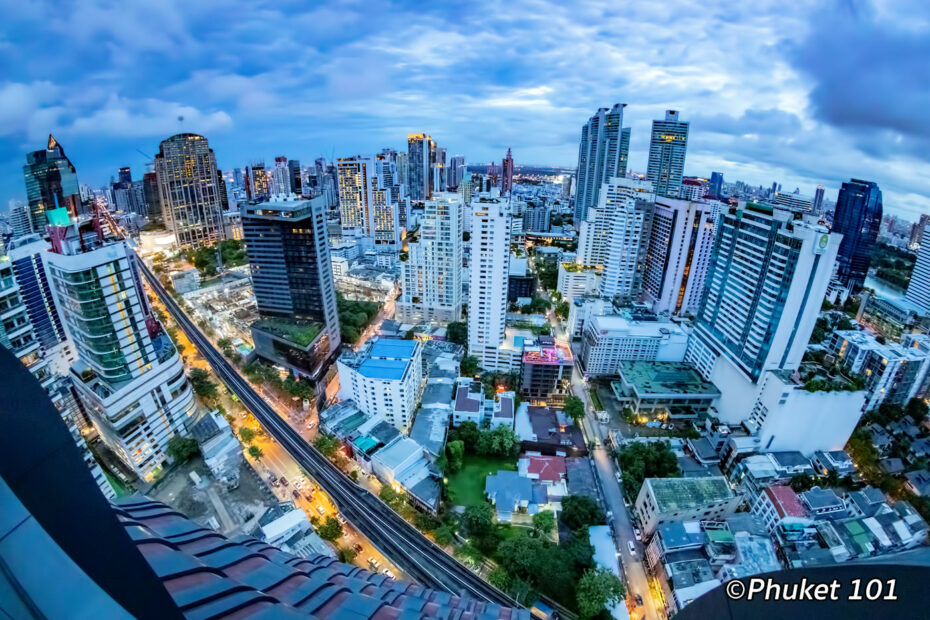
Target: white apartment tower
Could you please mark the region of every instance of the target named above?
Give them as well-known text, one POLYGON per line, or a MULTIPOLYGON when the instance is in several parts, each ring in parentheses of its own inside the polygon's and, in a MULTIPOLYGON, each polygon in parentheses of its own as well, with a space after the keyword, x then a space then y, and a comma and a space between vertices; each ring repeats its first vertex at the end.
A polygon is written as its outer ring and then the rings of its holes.
POLYGON ((143 480, 151 481, 169 458, 166 452, 168 442, 174 435, 187 433, 186 422, 196 411, 196 404, 179 355, 171 340, 151 313, 135 264, 135 255, 123 241, 105 241, 101 231, 72 224, 68 226, 50 227, 53 247, 46 260, 55 298, 78 354, 78 361, 70 368, 72 382, 95 428, 108 447, 143 480))
POLYGON ((472 203, 471 253, 468 322, 468 353, 478 359, 481 367, 488 371, 509 368, 509 353, 501 359, 499 349, 504 344, 505 336, 511 231, 511 219, 508 201, 499 197, 478 196, 472 203))
POLYGON ((917 258, 905 296, 907 300, 917 305, 926 312, 930 313, 930 226, 924 226, 921 235, 917 258))
POLYGON ((402 293, 397 305, 398 320, 407 323, 431 322, 446 323, 460 320, 462 311, 463 219, 464 206, 458 193, 436 193, 432 199, 425 201, 423 214, 420 220, 420 234, 418 242, 409 244, 408 258, 401 261, 402 293))
POLYGON ((622 177, 626 176, 630 137, 630 128, 622 128, 623 110, 627 105, 618 103, 610 109, 600 108, 582 128, 578 157, 574 220, 576 225, 586 219, 588 209, 599 203, 599 196, 603 183, 614 177, 622 177))
POLYGON ((802 214, 750 202, 721 213, 705 284, 705 291, 688 347, 687 360, 724 392, 716 409, 722 422, 735 423, 745 418, 756 395, 760 379, 766 371, 797 369, 808 344, 833 272, 841 235, 828 232, 824 226, 805 222, 802 214))
POLYGON ((666 110, 665 120, 657 120, 653 121, 647 169, 647 178, 653 185, 657 196, 681 197, 681 186, 686 154, 689 129, 689 122, 679 121, 679 112, 675 110, 666 110))
POLYGON ((401 232, 398 198, 391 186, 385 183, 385 178, 378 172, 379 166, 389 162, 377 160, 370 156, 361 155, 337 160, 340 216, 343 236, 368 237, 373 239, 377 251, 397 250, 400 244, 401 232))
POLYGON ((712 253, 714 237, 715 206, 708 203, 660 197, 656 199, 648 245, 643 284, 643 290, 646 300, 652 302, 654 313, 666 315, 697 314, 704 289, 704 281, 712 253))
POLYGON ((586 219, 580 223, 579 243, 576 262, 583 266, 600 268, 606 265, 608 258, 614 250, 612 243, 613 237, 613 227, 618 215, 622 219, 625 215, 624 207, 638 200, 652 202, 655 198, 651 182, 621 177, 614 177, 605 181, 599 193, 599 202, 588 209, 586 219))

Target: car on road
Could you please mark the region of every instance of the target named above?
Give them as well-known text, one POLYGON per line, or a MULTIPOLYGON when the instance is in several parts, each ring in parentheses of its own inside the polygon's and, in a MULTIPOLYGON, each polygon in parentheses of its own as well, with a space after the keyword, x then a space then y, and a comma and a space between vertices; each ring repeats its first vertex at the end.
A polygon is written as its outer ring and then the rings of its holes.
POLYGON ((312 493, 307 493, 304 495, 305 499, 309 502, 312 502, 314 497, 312 493))
POLYGON ((622 482, 622 476, 620 472, 619 471, 615 473, 615 477, 618 484, 621 484, 622 482))
POLYGON ((368 559, 368 563, 371 568, 377 572, 380 568, 380 562, 379 562, 375 559, 373 557, 369 557, 368 559))
POLYGON ((306 427, 308 430, 313 428, 315 426, 315 422, 311 420, 312 421, 310 421, 306 423, 306 427))
POLYGON ((637 606, 639 607, 643 606, 643 600, 641 595, 637 593, 634 596, 636 603, 637 606))
POLYGON ((634 526, 633 531, 634 531, 634 535, 637 541, 642 541, 642 534, 640 530, 634 526))
POLYGON ((385 568, 382 571, 383 574, 392 579, 395 579, 395 576, 391 570, 385 568))
POLYGON ((288 486, 289 483, 286 478, 282 476, 279 481, 284 486, 288 486))
POLYGON ((301 497, 300 493, 297 489, 293 489, 292 491, 292 495, 294 498, 295 499, 299 500, 301 497))
POLYGON ((339 513, 337 513, 336 518, 339 523, 344 525, 345 523, 346 525, 346 519, 339 513))
POLYGON ((630 554, 635 557, 636 553, 635 545, 634 545, 633 541, 628 541, 628 543, 627 543, 630 554))
POLYGON ((317 512, 322 516, 325 515, 325 511, 323 507, 318 505, 316 508, 317 512))
POLYGON ((356 553, 360 553, 363 551, 363 547, 360 543, 356 543, 353 547, 356 553))

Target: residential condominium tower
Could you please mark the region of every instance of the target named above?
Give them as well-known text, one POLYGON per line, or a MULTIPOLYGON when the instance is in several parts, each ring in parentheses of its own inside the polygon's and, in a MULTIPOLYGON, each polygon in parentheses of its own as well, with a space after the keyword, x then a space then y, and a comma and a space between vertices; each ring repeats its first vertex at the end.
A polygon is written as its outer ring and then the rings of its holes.
POLYGON ((479 196, 472 201, 470 276, 468 319, 468 353, 478 358, 480 366, 487 371, 509 368, 509 353, 503 356, 499 350, 505 341, 505 335, 509 270, 511 225, 512 220, 507 200, 497 197, 479 196))
POLYGON ((705 284, 705 291, 689 343, 687 359, 724 392, 717 409, 721 419, 728 423, 741 420, 754 397, 759 379, 766 370, 797 370, 808 344, 833 272, 835 258, 840 242, 839 235, 829 233, 824 226, 805 222, 801 214, 750 202, 721 213, 705 284))
POLYGON ((412 201, 422 201, 429 198, 430 188, 431 162, 431 153, 434 149, 435 144, 427 133, 410 133, 408 137, 408 157, 407 161, 408 169, 406 177, 406 185, 408 193, 412 201))
POLYGON ((335 291, 326 225, 324 197, 309 199, 290 198, 277 201, 246 203, 240 206, 243 232, 260 320, 252 324, 252 335, 258 355, 302 375, 318 379, 328 359, 335 355, 340 345, 340 336, 335 291))
POLYGON ((599 196, 603 183, 614 177, 625 177, 627 170, 627 163, 629 151, 630 128, 622 128, 624 104, 617 103, 610 110, 601 107, 582 128, 578 157, 574 220, 576 228, 586 219, 587 209, 599 203, 599 196))
POLYGON ((205 137, 196 134, 185 133, 175 135, 161 142, 158 153, 155 158, 155 167, 163 216, 166 226, 174 235, 178 246, 182 248, 195 248, 212 244, 224 238, 224 229, 222 215, 222 200, 215 157, 205 137))
POLYGON ((875 182, 853 179, 848 182, 844 182, 839 192, 833 218, 833 231, 844 236, 837 257, 837 275, 841 283, 854 293, 862 289, 869 268, 871 256, 875 245, 882 219, 882 194, 875 182))
MULTIPOLYGON (((925 224, 922 228, 922 235, 920 239, 916 262, 909 281, 905 297, 909 301, 923 309, 925 313, 930 314, 930 225, 925 224)), ((926 216, 921 215, 921 223, 926 216)))
POLYGON ((70 377, 96 430, 108 448, 143 480, 151 482, 169 458, 167 447, 171 437, 187 434, 187 423, 196 411, 196 403, 179 355, 172 341, 152 314, 139 277, 135 254, 124 241, 105 240, 98 222, 50 227, 52 250, 46 256, 53 291, 79 358, 70 368, 70 377))
POLYGON ((401 271, 402 293, 397 305, 398 320, 407 323, 434 322, 447 323, 460 320, 462 311, 463 221, 464 206, 458 193, 437 193, 432 199, 425 201, 423 214, 420 219, 419 238, 417 242, 409 244, 408 257, 401 259, 401 271))
POLYGON ((342 158, 337 161, 340 215, 343 236, 367 237, 372 238, 378 251, 396 251, 400 244, 402 230, 400 224, 400 209, 396 193, 400 193, 398 186, 391 186, 393 173, 387 179, 385 173, 394 170, 393 164, 387 160, 377 160, 370 156, 359 155, 354 157, 342 158))
POLYGON ((689 123, 680 121, 678 110, 667 110, 665 120, 653 120, 647 171, 647 179, 652 182, 657 196, 677 197, 681 196, 681 185, 685 161, 689 128, 689 123))
MULTIPOLYGON (((628 212, 625 207, 639 200, 647 202, 654 202, 655 196, 651 182, 621 177, 606 178, 599 194, 598 203, 589 208, 585 220, 579 223, 579 242, 576 260, 581 266, 602 268, 616 249, 613 245, 613 231, 614 223, 621 220, 628 212)), ((624 252, 628 248, 618 248, 624 252)))

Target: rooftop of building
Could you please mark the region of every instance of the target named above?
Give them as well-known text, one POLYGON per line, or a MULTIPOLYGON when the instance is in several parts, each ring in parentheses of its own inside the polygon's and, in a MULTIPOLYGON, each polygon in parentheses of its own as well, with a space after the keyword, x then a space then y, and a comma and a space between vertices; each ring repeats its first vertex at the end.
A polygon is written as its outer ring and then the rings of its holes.
POLYGON ((410 361, 396 360, 372 359, 368 359, 363 361, 358 368, 358 372, 367 378, 385 380, 398 380, 402 379, 410 361))
POLYGON ((565 479, 566 475, 566 467, 565 458, 561 456, 526 455, 521 460, 525 460, 525 464, 521 466, 521 472, 524 465, 527 474, 534 475, 540 480, 548 482, 558 482, 565 479))
POLYGON ((783 485, 772 485, 764 490, 765 495, 769 498, 778 514, 781 518, 802 518, 807 517, 807 512, 800 500, 797 494, 791 487, 783 485))
POLYGON ((554 342, 551 344, 542 344, 543 338, 551 338, 542 336, 538 339, 540 343, 537 347, 524 349, 523 358, 523 363, 547 365, 571 365, 573 362, 573 358, 570 348, 563 343, 559 342, 554 342))
POLYGON ((686 337, 686 334, 678 324, 667 321, 635 319, 625 314, 610 314, 608 315, 594 315, 589 318, 591 328, 602 333, 606 331, 606 336, 611 337, 610 332, 620 332, 624 335, 648 337, 671 336, 686 337))
POLYGON ((387 468, 393 470, 398 467, 411 458, 422 454, 423 448, 419 443, 403 435, 400 439, 386 446, 377 452, 374 457, 387 468))
POLYGON ((677 478, 647 478, 644 483, 651 488, 656 500, 658 513, 671 513, 695 508, 712 503, 731 500, 735 495, 724 477, 719 476, 711 477, 677 478))
POLYGON ((704 544, 705 535, 698 521, 690 521, 684 522, 672 521, 660 524, 657 528, 657 533, 660 537, 665 550, 673 550, 691 547, 699 547, 704 544))
POLYGON ((684 561, 672 562, 666 565, 667 574, 675 589, 680 589, 715 580, 714 572, 706 559, 694 559, 684 561))
POLYGON ((813 511, 817 511, 832 508, 837 508, 842 509, 844 505, 843 500, 831 489, 826 489, 815 486, 809 490, 801 493, 799 498, 813 511))
POLYGON ((437 455, 441 453, 445 443, 449 420, 448 410, 427 409, 421 408, 416 415, 410 430, 410 437, 432 454, 437 455))
POLYGON ((262 318, 252 323, 252 328, 263 331, 293 343, 303 348, 310 346, 319 335, 323 327, 322 323, 279 318, 262 318))
POLYGON ((719 389, 712 383, 704 379, 696 369, 691 364, 683 362, 623 361, 618 364, 618 371, 623 381, 629 385, 641 396, 664 395, 683 395, 716 397, 720 395, 719 389))
POLYGON ((451 405, 453 398, 454 385, 450 383, 432 381, 434 375, 431 373, 430 378, 431 380, 424 389, 421 401, 421 406, 426 407, 434 405, 451 405))

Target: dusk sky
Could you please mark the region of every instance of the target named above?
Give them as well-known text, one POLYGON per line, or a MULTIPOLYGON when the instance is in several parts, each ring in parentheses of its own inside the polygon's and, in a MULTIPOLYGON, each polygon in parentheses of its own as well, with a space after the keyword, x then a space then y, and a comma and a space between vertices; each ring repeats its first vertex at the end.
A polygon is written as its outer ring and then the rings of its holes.
POLYGON ((0 53, 0 210, 12 199, 25 200, 22 172, 25 153, 43 147, 49 132, 54 133, 77 168, 80 181, 99 188, 121 165, 131 165, 136 179, 145 171, 145 154, 154 155, 161 140, 183 129, 207 136, 223 170, 281 154, 306 161, 405 147, 407 132, 427 131, 451 154, 464 153, 470 163, 500 159, 510 146, 517 163, 575 166, 581 125, 597 108, 627 102, 625 125, 632 126, 631 169, 645 171, 650 122, 670 107, 692 124, 685 173, 704 176, 721 169, 727 179, 770 185, 774 180, 810 196, 819 182, 827 186, 827 198, 834 201, 840 181, 853 177, 877 181, 884 193, 885 212, 912 218, 930 210, 930 6, 927 0, 791 2, 778 1, 658 2, 383 2, 227 1, 31 2, 1 0, 3 19, 0 53))

